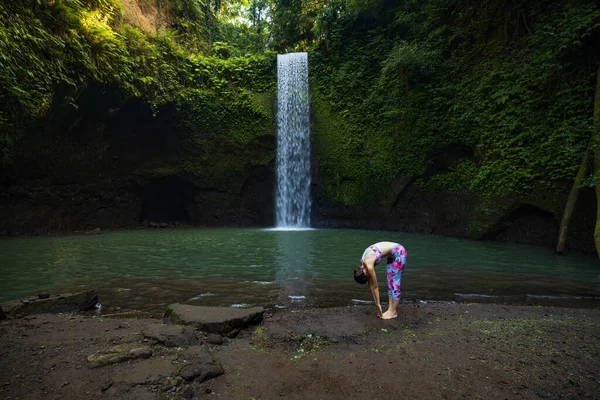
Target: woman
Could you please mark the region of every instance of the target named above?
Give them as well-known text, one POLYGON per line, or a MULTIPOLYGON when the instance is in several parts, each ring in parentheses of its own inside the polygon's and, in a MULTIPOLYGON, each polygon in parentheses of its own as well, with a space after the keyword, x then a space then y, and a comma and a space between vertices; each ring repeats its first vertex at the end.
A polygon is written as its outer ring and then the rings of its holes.
POLYGON ((361 259, 361 265, 354 270, 354 278, 359 284, 369 283, 369 288, 372 294, 374 302, 377 308, 379 317, 385 319, 397 318, 397 308, 400 302, 401 288, 400 290, 402 272, 405 266, 407 257, 406 249, 401 245, 397 243, 389 242, 377 242, 370 246, 365 250, 361 259), (388 310, 383 314, 379 296, 379 290, 375 270, 375 265, 379 263, 384 256, 387 257, 387 278, 388 284, 389 306, 388 310))

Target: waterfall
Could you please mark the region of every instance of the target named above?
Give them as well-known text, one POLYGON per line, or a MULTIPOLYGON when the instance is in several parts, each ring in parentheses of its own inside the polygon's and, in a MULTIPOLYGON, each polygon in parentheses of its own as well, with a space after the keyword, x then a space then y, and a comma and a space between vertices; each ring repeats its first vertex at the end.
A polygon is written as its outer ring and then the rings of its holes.
POLYGON ((308 81, 308 60, 307 53, 291 53, 277 56, 278 70, 277 151, 276 227, 281 228, 310 228, 311 199, 310 194, 311 173, 310 156, 309 100, 308 81))

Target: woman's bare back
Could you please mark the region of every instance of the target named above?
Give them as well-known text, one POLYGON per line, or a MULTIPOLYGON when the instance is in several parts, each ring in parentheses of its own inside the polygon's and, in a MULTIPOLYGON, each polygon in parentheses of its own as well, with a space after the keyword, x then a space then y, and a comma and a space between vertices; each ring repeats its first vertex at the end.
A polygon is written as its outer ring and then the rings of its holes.
POLYGON ((383 241, 374 244, 381 252, 383 256, 390 256, 393 249, 397 243, 387 241, 383 241))

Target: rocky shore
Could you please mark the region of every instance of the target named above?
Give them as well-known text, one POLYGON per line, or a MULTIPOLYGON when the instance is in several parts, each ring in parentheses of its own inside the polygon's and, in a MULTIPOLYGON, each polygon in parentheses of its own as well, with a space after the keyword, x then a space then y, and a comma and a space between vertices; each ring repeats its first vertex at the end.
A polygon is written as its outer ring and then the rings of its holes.
POLYGON ((429 303, 401 304, 398 320, 380 321, 369 306, 317 309, 260 310, 216 309, 209 310, 175 309, 161 316, 146 316, 127 313, 104 316, 90 312, 28 315, 0 321, 0 399, 192 399, 211 398, 234 399, 373 399, 398 397, 410 399, 600 399, 600 310, 482 304, 429 303), (225 325, 214 331, 215 315, 239 325, 225 325))

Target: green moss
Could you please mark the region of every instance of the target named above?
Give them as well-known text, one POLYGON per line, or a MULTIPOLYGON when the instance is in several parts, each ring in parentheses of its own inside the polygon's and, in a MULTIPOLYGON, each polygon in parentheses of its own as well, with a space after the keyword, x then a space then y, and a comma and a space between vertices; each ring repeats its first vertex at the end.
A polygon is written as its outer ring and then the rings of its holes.
POLYGON ((470 190, 474 176, 478 173, 478 167, 472 160, 468 159, 467 160, 461 159, 450 166, 448 170, 434 175, 422 185, 422 189, 425 194, 430 193, 436 193, 440 191, 443 191, 450 194, 460 194, 470 190))
POLYGON ((269 345, 269 340, 263 327, 259 326, 260 327, 256 327, 252 333, 252 348, 257 351, 264 352, 269 345))
POLYGON ((543 356, 555 356, 565 344, 556 342, 556 337, 573 337, 573 341, 577 342, 577 337, 568 333, 573 331, 583 334, 593 331, 598 328, 598 324, 577 321, 573 318, 557 319, 551 317, 539 318, 531 318, 523 317, 498 320, 492 320, 482 319, 471 322, 470 327, 478 334, 481 341, 485 343, 493 343, 494 347, 505 348, 521 348, 524 344, 528 347, 528 351, 534 351, 543 356))
POLYGON ((318 335, 309 334, 302 336, 296 336, 292 337, 292 340, 297 343, 297 347, 293 354, 290 358, 290 360, 296 360, 304 357, 308 355, 313 355, 317 353, 332 344, 327 338, 322 337, 318 335))
POLYGON ((438 1, 401 3, 385 12, 396 16, 391 19, 379 18, 375 24, 357 23, 369 13, 365 10, 351 18, 332 21, 332 29, 341 34, 329 39, 327 52, 317 45, 312 55, 313 103, 320 177, 324 196, 328 202, 342 205, 373 204, 372 189, 423 176, 433 155, 447 146, 459 145, 472 149, 473 159, 463 160, 413 186, 424 196, 433 193, 450 196, 467 193, 476 202, 469 220, 469 235, 479 237, 514 201, 531 203, 557 213, 561 206, 536 194, 564 193, 564 181, 572 180, 590 134, 595 73, 600 55, 591 43, 599 35, 600 6, 591 2, 569 2, 552 7, 534 6, 527 13, 527 32, 504 31, 505 22, 489 19, 497 11, 498 3, 493 1, 480 8, 463 7, 457 4, 451 13, 438 1))
POLYGON ((322 98, 318 92, 313 92, 311 96, 311 104, 315 120, 315 132, 320 178, 328 196, 337 202, 346 205, 354 205, 371 201, 370 192, 366 188, 383 184, 390 179, 390 165, 394 165, 394 156, 393 151, 381 150, 393 148, 392 138, 384 135, 377 135, 372 132, 366 133, 356 128, 348 119, 346 112, 336 113, 322 98))
POLYGON ((402 352, 407 350, 414 343, 418 344, 422 343, 418 338, 414 331, 405 327, 401 329, 401 335, 397 338, 397 342, 394 346, 394 351, 398 352, 402 352))

